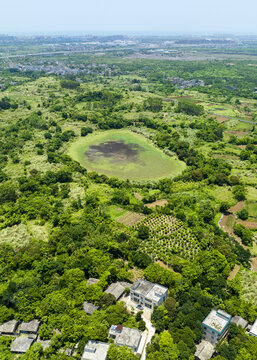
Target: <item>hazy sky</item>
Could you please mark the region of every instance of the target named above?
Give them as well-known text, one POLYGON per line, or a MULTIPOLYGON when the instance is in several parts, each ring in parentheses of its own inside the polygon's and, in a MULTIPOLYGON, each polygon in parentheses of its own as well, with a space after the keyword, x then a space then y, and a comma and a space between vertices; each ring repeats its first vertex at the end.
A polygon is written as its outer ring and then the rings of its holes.
POLYGON ((168 34, 185 32, 201 33, 252 33, 257 34, 257 0, 89 0, 1 0, 0 21, 0 33, 125 33, 140 34, 151 33, 168 34))

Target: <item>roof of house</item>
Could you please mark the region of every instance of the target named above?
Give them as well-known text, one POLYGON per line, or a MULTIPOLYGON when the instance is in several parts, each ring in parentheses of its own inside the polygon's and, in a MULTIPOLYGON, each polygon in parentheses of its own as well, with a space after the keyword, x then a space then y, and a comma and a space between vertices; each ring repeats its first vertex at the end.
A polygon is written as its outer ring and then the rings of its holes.
POLYGON ((49 348, 51 341, 51 340, 41 340, 36 342, 40 343, 42 346, 44 351, 48 346, 49 348))
POLYGON ((18 325, 18 321, 14 320, 10 320, 10 321, 3 323, 0 325, 0 333, 5 334, 14 334, 16 330, 18 325))
POLYGON ((88 284, 91 285, 95 284, 100 281, 99 279, 95 278, 89 278, 87 281, 88 284))
POLYGON ((194 355, 197 359, 202 360, 207 360, 211 358, 214 352, 214 345, 213 345, 209 342, 205 340, 202 340, 200 344, 196 345, 196 351, 194 355))
POLYGON ((25 353, 30 347, 34 341, 35 340, 27 337, 20 336, 20 337, 15 338, 12 344, 11 348, 11 352, 18 353, 25 353))
POLYGON ((107 354, 110 344, 98 341, 90 340, 89 340, 84 349, 84 351, 81 360, 106 360, 107 358, 107 354))
POLYGON ((92 315, 92 313, 96 310, 98 310, 99 306, 95 306, 93 303, 89 303, 85 301, 83 304, 83 309, 87 314, 92 315))
POLYGON ((230 322, 232 316, 223 311, 219 309, 220 310, 212 310, 207 316, 202 323, 202 324, 215 331, 220 335, 230 322))
POLYGON ((257 337, 257 318, 254 323, 249 332, 249 334, 257 337))
POLYGON ((139 345, 141 338, 141 331, 139 330, 121 326, 122 325, 112 325, 109 331, 109 335, 115 335, 115 337, 114 341, 117 345, 130 347, 131 348, 137 349, 139 345))
POLYGON ((38 329, 39 329, 40 321, 36 319, 33 320, 29 322, 22 322, 21 326, 20 327, 20 332, 26 332, 37 333, 38 329))
POLYGON ((117 282, 116 283, 112 283, 106 290, 105 292, 108 293, 113 294, 116 299, 117 300, 121 297, 124 292, 125 288, 121 283, 117 282))
POLYGON ((140 279, 136 281, 131 288, 133 290, 147 298, 148 298, 153 301, 157 301, 158 302, 160 298, 161 297, 165 294, 168 289, 165 287, 158 284, 152 283, 146 280, 140 279))
POLYGON ((234 316, 231 320, 231 322, 236 324, 237 326, 241 326, 242 328, 246 328, 248 324, 248 322, 240 316, 234 316))

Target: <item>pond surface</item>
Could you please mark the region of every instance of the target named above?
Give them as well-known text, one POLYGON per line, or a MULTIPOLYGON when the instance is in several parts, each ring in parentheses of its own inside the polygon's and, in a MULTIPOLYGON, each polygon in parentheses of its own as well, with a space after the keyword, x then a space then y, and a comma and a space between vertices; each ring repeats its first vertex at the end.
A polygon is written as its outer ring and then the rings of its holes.
POLYGON ((91 145, 85 154, 89 161, 93 162, 99 159, 104 158, 108 159, 113 162, 118 162, 122 161, 127 162, 137 162, 137 156, 139 151, 144 151, 144 149, 135 143, 130 143, 126 144, 124 141, 120 140, 118 141, 111 141, 103 142, 97 145, 91 145))

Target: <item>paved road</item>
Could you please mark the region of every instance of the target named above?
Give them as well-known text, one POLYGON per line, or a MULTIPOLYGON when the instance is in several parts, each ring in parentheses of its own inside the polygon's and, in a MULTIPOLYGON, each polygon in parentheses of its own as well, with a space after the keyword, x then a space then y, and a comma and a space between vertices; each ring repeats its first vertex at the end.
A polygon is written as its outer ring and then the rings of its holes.
POLYGON ((141 360, 145 360, 146 358, 146 348, 147 344, 151 342, 151 340, 155 333, 155 329, 152 324, 151 321, 145 318, 143 314, 142 317, 146 324, 146 327, 148 331, 147 337, 145 345, 141 358, 141 360))

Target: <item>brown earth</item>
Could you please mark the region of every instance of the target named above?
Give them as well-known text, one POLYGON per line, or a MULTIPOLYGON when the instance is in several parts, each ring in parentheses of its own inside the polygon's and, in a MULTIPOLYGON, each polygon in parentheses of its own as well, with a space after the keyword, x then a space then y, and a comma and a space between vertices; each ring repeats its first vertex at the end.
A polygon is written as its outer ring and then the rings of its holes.
POLYGON ((122 216, 117 220, 118 222, 123 224, 129 227, 133 226, 134 225, 138 222, 145 218, 145 215, 136 213, 134 212, 130 212, 122 216))
POLYGON ((256 273, 257 271, 257 257, 253 257, 255 258, 252 258, 251 262, 252 266, 252 268, 256 273))
POLYGON ((220 116, 216 116, 216 120, 220 123, 225 123, 228 119, 224 117, 220 116))
POLYGON ((228 277, 228 280, 230 280, 234 279, 236 275, 240 269, 240 266, 237 264, 236 264, 233 269, 230 273, 228 277))
POLYGON ((241 224, 247 228, 252 229, 257 229, 257 222, 251 221, 246 221, 239 219, 237 220, 237 224, 241 224))
POLYGON ((236 135, 243 136, 248 134, 248 132, 240 131, 227 131, 228 134, 236 135))
POLYGON ((143 198, 139 193, 135 192, 134 191, 134 196, 136 199, 141 201, 143 198))
POLYGON ((235 205, 228 209, 228 210, 230 213, 234 213, 239 211, 243 209, 244 207, 244 201, 241 201, 239 202, 235 205))
POLYGON ((162 199, 151 203, 145 204, 146 207, 151 208, 158 206, 163 207, 167 205, 168 204, 168 200, 166 199, 162 199))

